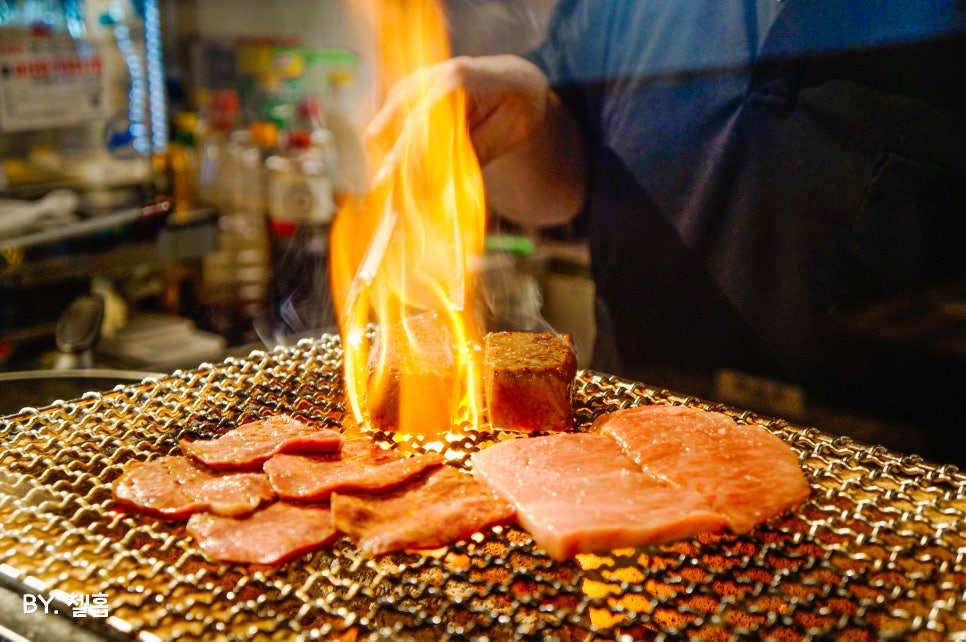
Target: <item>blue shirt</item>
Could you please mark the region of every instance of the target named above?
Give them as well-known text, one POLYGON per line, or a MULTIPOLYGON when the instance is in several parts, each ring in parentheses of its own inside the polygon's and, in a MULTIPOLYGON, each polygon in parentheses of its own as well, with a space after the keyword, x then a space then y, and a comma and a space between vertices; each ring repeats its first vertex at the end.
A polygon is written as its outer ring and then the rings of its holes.
POLYGON ((825 357, 824 322, 838 310, 966 271, 963 203, 966 196, 966 97, 964 4, 949 0, 562 0, 552 19, 547 40, 529 56, 546 74, 580 123, 590 151, 592 169, 583 221, 591 238, 592 266, 601 302, 601 327, 612 329, 620 362, 596 365, 620 374, 645 375, 648 362, 682 360, 697 365, 757 368, 792 378, 807 377, 825 357))

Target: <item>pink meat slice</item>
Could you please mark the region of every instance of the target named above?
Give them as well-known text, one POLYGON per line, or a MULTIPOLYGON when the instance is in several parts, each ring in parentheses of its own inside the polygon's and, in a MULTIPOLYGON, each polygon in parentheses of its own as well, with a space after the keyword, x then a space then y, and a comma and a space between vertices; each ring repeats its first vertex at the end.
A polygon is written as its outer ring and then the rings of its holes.
POLYGON ((262 564, 275 564, 319 548, 330 542, 338 535, 332 524, 330 508, 323 505, 297 505, 284 502, 276 502, 245 517, 238 518, 226 517, 203 512, 192 515, 187 524, 187 531, 195 537, 200 547, 212 558, 223 561, 262 564))
POLYGON ((722 530, 726 522, 700 495, 646 474, 624 454, 612 438, 597 434, 565 433, 541 437, 514 439, 498 443, 473 455, 474 475, 516 507, 518 520, 531 534, 535 542, 554 559, 565 560, 579 553, 600 552, 622 547, 633 547, 691 537, 699 533, 722 530))
POLYGON ((647 472, 704 496, 712 507, 725 516, 732 531, 743 534, 777 514, 804 501, 811 492, 793 449, 781 439, 758 426, 739 424, 725 414, 677 406, 642 406, 618 411, 598 417, 594 427, 618 441, 623 451, 647 472))
POLYGON ((195 458, 212 468, 223 470, 259 469, 265 461, 279 452, 323 453, 338 452, 342 447, 345 438, 337 431, 320 429, 306 425, 286 415, 280 415, 242 425, 217 438, 210 440, 180 441, 180 447, 185 454, 195 458))
POLYGON ((486 527, 510 521, 514 512, 512 507, 469 475, 445 465, 430 470, 402 485, 379 494, 352 494, 337 492, 332 494, 331 502, 334 527, 355 539, 359 548, 373 555, 403 550, 438 548, 464 539, 486 527))
POLYGON ((276 498, 266 475, 262 473, 217 473, 185 457, 179 456, 169 456, 146 462, 136 463, 123 473, 114 486, 114 497, 120 505, 157 516, 172 519, 183 519, 198 511, 209 511, 220 515, 237 516, 251 513, 262 503, 276 498))
POLYGON ((277 454, 265 463, 264 470, 277 494, 282 498, 304 501, 318 501, 327 499, 334 490, 363 490, 372 491, 390 488, 403 482, 426 469, 443 463, 443 458, 436 454, 426 454, 407 457, 395 451, 382 448, 372 441, 365 439, 347 440, 339 453, 318 455, 277 454))

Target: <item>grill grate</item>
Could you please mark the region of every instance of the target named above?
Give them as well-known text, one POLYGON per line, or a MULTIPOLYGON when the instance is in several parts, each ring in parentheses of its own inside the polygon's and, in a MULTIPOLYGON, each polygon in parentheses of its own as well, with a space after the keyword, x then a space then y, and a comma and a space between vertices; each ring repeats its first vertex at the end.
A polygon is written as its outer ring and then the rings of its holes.
MULTIPOLYGON (((21 590, 55 596, 106 594, 110 617, 86 624, 108 638, 155 640, 557 639, 564 641, 667 639, 737 640, 755 637, 783 640, 843 639, 966 640, 966 474, 894 453, 729 408, 713 408, 780 434, 799 454, 814 493, 804 506, 742 536, 710 535, 671 544, 553 562, 517 527, 498 527, 441 550, 368 558, 342 538, 334 546, 278 567, 230 565, 211 561, 186 536, 184 525, 118 511, 110 487, 130 462, 178 452, 179 437, 212 437, 240 423, 279 412, 339 427, 345 414, 341 385, 341 347, 337 337, 326 336, 287 348, 175 373, 171 376, 0 419, 0 580, 21 590)), ((584 371, 578 375, 575 403, 578 426, 585 429, 601 413, 643 403, 678 403, 709 408, 703 401, 584 371)), ((415 439, 396 446, 443 452, 454 464, 466 468, 469 454, 499 434, 469 433, 433 443, 415 439)))

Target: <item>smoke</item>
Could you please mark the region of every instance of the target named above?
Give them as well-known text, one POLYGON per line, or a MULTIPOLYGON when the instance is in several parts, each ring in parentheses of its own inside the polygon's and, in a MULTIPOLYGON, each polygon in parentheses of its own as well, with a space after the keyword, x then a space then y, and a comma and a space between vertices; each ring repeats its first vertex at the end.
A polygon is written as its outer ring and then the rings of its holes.
POLYGON ((450 34, 454 55, 484 55, 502 53, 522 54, 537 45, 545 37, 547 22, 558 0, 447 0, 450 34))
POLYGON ((328 256, 328 225, 317 228, 301 230, 288 240, 279 256, 269 289, 270 295, 266 307, 255 319, 255 330, 260 340, 269 348, 279 345, 289 345, 302 338, 317 337, 323 334, 338 334, 337 318, 330 286, 328 256))

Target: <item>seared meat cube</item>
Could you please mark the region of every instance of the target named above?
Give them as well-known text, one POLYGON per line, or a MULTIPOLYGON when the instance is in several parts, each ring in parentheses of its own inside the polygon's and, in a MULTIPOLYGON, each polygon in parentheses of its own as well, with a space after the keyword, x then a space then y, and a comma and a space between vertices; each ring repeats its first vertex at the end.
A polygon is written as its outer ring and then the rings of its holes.
POLYGON ((370 419, 375 429, 412 433, 433 434, 450 429, 458 400, 459 391, 455 358, 449 332, 443 320, 434 314, 424 314, 409 318, 404 322, 381 327, 370 353, 368 368, 367 390, 370 419))
POLYGON ((557 431, 569 429, 573 424, 571 404, 571 394, 577 366, 571 336, 565 334, 517 332, 498 332, 488 334, 485 341, 484 368, 484 386, 490 424, 495 428, 522 431, 557 431))

